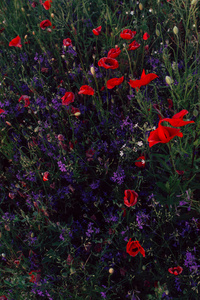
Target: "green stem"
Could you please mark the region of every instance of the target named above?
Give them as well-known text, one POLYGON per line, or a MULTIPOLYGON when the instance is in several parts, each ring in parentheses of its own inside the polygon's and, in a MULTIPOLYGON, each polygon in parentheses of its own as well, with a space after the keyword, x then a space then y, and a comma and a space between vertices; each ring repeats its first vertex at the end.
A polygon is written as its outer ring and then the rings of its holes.
POLYGON ((171 144, 169 141, 168 146, 170 155, 172 164, 174 169, 175 175, 177 173, 176 170, 176 169, 175 165, 174 160, 172 155, 171 144))

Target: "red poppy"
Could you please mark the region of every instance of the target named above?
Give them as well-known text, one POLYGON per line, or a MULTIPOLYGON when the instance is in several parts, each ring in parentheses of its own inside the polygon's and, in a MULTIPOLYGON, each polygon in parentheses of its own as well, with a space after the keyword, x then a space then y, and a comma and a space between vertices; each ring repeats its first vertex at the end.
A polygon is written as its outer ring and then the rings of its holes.
POLYGON ((147 54, 149 53, 149 45, 146 45, 144 48, 147 54))
POLYGON ((173 106, 173 101, 172 100, 168 98, 167 100, 168 102, 168 107, 170 110, 173 106))
POLYGON ((129 29, 127 29, 123 30, 120 34, 120 37, 123 39, 129 40, 133 38, 136 34, 136 31, 133 31, 129 29))
POLYGON ((49 179, 48 180, 49 174, 48 170, 47 172, 44 172, 43 177, 43 181, 48 181, 49 179))
POLYGON ((144 68, 141 76, 141 79, 139 80, 131 80, 130 78, 129 84, 132 88, 136 88, 137 92, 138 90, 141 86, 144 86, 148 84, 156 78, 158 78, 158 76, 156 74, 152 73, 146 75, 145 72, 144 68))
POLYGON ((42 4, 45 9, 48 10, 49 10, 51 6, 52 0, 48 0, 46 1, 42 4))
POLYGON ((183 137, 183 135, 181 131, 180 133, 180 129, 173 128, 160 125, 160 123, 164 120, 160 120, 159 123, 158 128, 150 133, 148 140, 149 144, 149 147, 151 147, 158 143, 167 143, 176 136, 183 137))
POLYGON ((182 267, 178 266, 177 267, 169 268, 168 270, 171 274, 178 275, 182 273, 183 269, 182 267))
POLYGON ((71 255, 72 254, 68 254, 67 260, 66 260, 68 265, 74 264, 73 263, 74 259, 73 258, 71 255))
POLYGON ((173 116, 170 120, 170 118, 166 118, 162 119, 162 122, 165 121, 169 122, 170 124, 171 125, 175 127, 179 127, 184 126, 191 123, 196 123, 193 121, 183 121, 183 117, 187 114, 188 114, 188 111, 187 110, 183 110, 173 116))
POLYGON ((118 57, 121 52, 120 48, 117 46, 117 47, 110 49, 107 56, 109 58, 114 58, 118 57))
POLYGON ((47 26, 48 27, 52 25, 52 24, 49 20, 45 20, 40 23, 40 28, 43 30, 45 30, 47 26))
POLYGON ((143 256, 144 258, 145 256, 145 251, 140 244, 139 241, 131 241, 131 239, 129 239, 129 241, 126 247, 126 252, 130 255, 134 257, 140 252, 143 256))
POLYGON ((130 44, 129 45, 128 50, 135 50, 139 48, 140 46, 140 44, 136 41, 134 41, 130 44))
POLYGON ((145 156, 142 156, 138 157, 137 161, 135 163, 136 166, 140 168, 144 168, 146 163, 145 162, 145 156))
POLYGON ((94 95, 94 89, 91 87, 87 85, 84 85, 80 87, 80 92, 79 90, 78 94, 90 95, 94 95))
POLYGON ((147 32, 145 34, 144 32, 143 39, 143 40, 147 40, 150 36, 147 32))
POLYGON ((184 171, 178 170, 175 171, 180 175, 183 175, 184 173, 184 171))
POLYGON ((92 31, 97 37, 101 32, 102 26, 101 26, 97 27, 97 28, 92 30, 92 31))
POLYGON ((124 200, 124 204, 128 207, 134 206, 137 202, 138 194, 133 190, 125 190, 124 193, 125 195, 124 200))
POLYGON ((124 76, 120 77, 122 78, 113 78, 109 80, 108 80, 106 84, 108 89, 112 89, 116 86, 121 84, 124 80, 124 76))
POLYGON ((26 95, 22 95, 18 101, 20 102, 22 100, 26 101, 25 102, 25 103, 24 107, 28 107, 30 104, 30 99, 29 101, 30 97, 26 95))
POLYGON ((86 152, 86 156, 88 161, 92 161, 93 159, 93 157, 95 153, 95 151, 91 148, 92 149, 88 149, 86 152))
POLYGON ((73 92, 66 92, 64 96, 60 99, 62 99, 62 105, 67 105, 67 107, 70 103, 74 102, 75 96, 73 92))
POLYGON ((21 43, 21 39, 18 35, 17 37, 10 41, 9 46, 12 46, 21 48, 22 47, 21 43))
POLYGON ((6 112, 2 109, 0 109, 0 114, 4 112, 6 112))
POLYGON ((101 58, 98 62, 98 66, 103 67, 106 69, 117 69, 119 66, 118 61, 115 59, 107 57, 105 57, 101 58))
POLYGON ((30 282, 35 283, 39 281, 40 279, 40 274, 38 274, 40 271, 41 270, 34 270, 30 272, 29 271, 29 275, 31 275, 31 279, 29 279, 30 282), (38 275, 36 275, 32 274, 35 273, 38 275))
POLYGON ((72 46, 72 42, 70 38, 65 39, 63 41, 63 45, 67 47, 70 46, 72 46))
POLYGON ((71 113, 78 118, 79 117, 81 113, 79 109, 72 106, 71 107, 71 113))

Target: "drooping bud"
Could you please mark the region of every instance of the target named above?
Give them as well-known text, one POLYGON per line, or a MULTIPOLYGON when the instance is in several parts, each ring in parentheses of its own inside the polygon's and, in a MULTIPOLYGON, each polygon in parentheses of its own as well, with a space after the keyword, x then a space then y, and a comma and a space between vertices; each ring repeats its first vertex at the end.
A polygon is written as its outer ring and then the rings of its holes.
POLYGON ((90 71, 94 77, 95 73, 95 68, 92 66, 90 69, 90 71))
POLYGON ((142 10, 143 8, 143 6, 141 2, 139 5, 139 9, 142 10))
POLYGON ((165 80, 168 85, 171 85, 173 83, 173 79, 171 77, 167 76, 166 75, 165 80))
POLYGON ((160 32, 157 28, 156 30, 156 35, 159 36, 160 36, 160 32))
POLYGON ((178 26, 174 26, 173 31, 175 35, 177 35, 179 31, 177 27, 178 26))

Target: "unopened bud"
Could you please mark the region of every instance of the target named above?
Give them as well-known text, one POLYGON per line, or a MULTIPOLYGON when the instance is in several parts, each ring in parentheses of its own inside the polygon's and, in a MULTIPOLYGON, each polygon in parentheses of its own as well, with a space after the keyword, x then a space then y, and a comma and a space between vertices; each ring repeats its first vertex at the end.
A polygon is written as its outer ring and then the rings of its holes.
POLYGON ((23 7, 22 6, 21 10, 23 13, 25 11, 23 7))
POLYGON ((25 34, 24 39, 27 39, 28 35, 26 35, 25 34))
POLYGON ((35 35, 35 32, 33 30, 32 34, 35 35))
POLYGON ((54 13, 51 13, 51 17, 54 18, 54 13))
POLYGON ((112 268, 110 268, 109 271, 110 274, 113 274, 114 273, 114 269, 112 268))
POLYGON ((171 85, 173 83, 173 79, 170 78, 172 77, 167 76, 166 75, 165 80, 168 85, 171 85))
POLYGON ((196 5, 198 1, 199 0, 192 0, 191 3, 191 5, 196 5))
POLYGON ((139 9, 142 10, 143 8, 143 6, 141 2, 139 5, 139 9))
POLYGON ((179 30, 178 30, 177 26, 174 26, 173 30, 174 34, 176 34, 177 35, 179 30))
POLYGON ((76 112, 75 111, 74 116, 79 117, 81 114, 81 112, 76 112))
POLYGON ((90 71, 94 77, 95 73, 95 68, 92 66, 90 69, 90 71))
POLYGON ((160 36, 160 31, 156 29, 156 35, 159 36, 160 36))

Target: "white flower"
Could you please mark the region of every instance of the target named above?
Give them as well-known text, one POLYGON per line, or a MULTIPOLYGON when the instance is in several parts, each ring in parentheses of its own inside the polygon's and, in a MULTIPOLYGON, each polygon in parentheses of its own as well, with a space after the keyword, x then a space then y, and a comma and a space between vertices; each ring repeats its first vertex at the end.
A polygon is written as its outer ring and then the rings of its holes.
POLYGON ((141 141, 137 142, 138 147, 139 146, 142 146, 144 144, 142 143, 144 142, 141 141))
POLYGON ((123 151, 120 151, 120 155, 121 157, 125 154, 124 153, 123 151))

